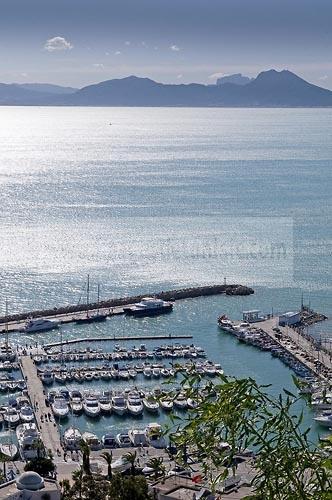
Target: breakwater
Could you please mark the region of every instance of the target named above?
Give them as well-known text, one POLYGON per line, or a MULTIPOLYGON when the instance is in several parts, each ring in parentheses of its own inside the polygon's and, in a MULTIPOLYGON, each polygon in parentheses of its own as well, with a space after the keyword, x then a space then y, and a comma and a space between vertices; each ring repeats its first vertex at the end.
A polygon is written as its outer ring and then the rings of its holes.
MULTIPOLYGON (((152 296, 168 301, 173 301, 177 300, 222 294, 233 296, 238 295, 249 295, 254 293, 253 289, 243 285, 237 284, 224 284, 222 285, 215 285, 177 289, 168 291, 162 291, 157 293, 153 292, 132 296, 117 298, 112 298, 104 300, 99 303, 93 303, 89 304, 89 310, 110 309, 133 304, 140 301, 143 297, 152 296)), ((16 321, 23 321, 29 318, 47 317, 50 318, 59 315, 73 314, 85 311, 87 310, 87 304, 79 304, 75 305, 71 305, 42 310, 37 310, 0 317, 0 324, 16 321)))

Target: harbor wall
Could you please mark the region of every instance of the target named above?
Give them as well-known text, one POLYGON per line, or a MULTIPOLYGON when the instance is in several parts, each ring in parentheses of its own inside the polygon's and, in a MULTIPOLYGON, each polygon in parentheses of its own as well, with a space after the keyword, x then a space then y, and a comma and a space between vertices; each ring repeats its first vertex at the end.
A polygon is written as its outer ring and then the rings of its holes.
MULTIPOLYGON (((165 300, 179 300, 183 299, 222 294, 229 295, 249 295, 254 293, 253 289, 243 285, 235 284, 225 284, 221 285, 214 285, 198 287, 194 287, 164 291, 157 293, 147 293, 138 295, 104 300, 99 303, 93 303, 89 304, 89 309, 94 310, 129 305, 140 301, 143 297, 152 296, 165 300)), ((21 321, 31 317, 35 318, 42 317, 48 317, 63 314, 70 314, 84 311, 88 308, 86 304, 78 304, 43 310, 37 310, 0 317, 0 324, 12 321, 21 321)))

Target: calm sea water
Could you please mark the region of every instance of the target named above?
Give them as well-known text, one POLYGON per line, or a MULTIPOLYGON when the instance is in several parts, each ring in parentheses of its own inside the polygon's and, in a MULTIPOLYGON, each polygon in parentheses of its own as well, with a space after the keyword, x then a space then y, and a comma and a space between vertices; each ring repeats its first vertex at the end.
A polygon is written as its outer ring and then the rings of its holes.
MULTIPOLYGON (((100 282, 103 297, 115 296, 210 283, 238 282, 254 286, 256 295, 243 298, 213 297, 179 302, 171 315, 155 319, 133 320, 113 318, 104 325, 69 326, 64 328, 64 338, 117 334, 191 333, 196 343, 205 347, 210 358, 221 363, 227 373, 253 377, 262 382, 271 382, 275 393, 291 385, 290 371, 269 355, 241 345, 217 330, 216 318, 223 311, 233 318, 241 318, 242 310, 253 307, 269 312, 297 309, 302 297, 315 308, 331 316, 332 232, 332 110, 239 109, 62 108, 1 107, 0 112, 0 208, 0 263, 2 310, 7 296, 11 312, 75 303, 82 299, 87 272, 91 275, 93 296, 100 282)), ((101 434, 107 426, 132 426, 129 422, 117 422, 111 419, 85 423, 101 434)), ((315 334, 332 337, 331 322, 315 327, 315 334)), ((30 338, 14 335, 14 342, 28 342, 30 338)), ((54 332, 38 338, 44 341, 54 338, 54 332)))

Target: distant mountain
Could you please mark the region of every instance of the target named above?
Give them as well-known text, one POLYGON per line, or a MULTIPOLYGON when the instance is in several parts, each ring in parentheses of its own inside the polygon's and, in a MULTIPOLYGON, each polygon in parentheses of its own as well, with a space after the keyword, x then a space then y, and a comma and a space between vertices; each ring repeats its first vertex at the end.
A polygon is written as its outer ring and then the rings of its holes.
POLYGON ((332 91, 310 84, 290 71, 284 70, 279 72, 275 70, 270 70, 261 73, 254 79, 243 85, 232 82, 225 82, 221 85, 183 84, 166 84, 158 83, 150 79, 133 76, 105 81, 76 90, 74 89, 50 87, 46 84, 17 85, 0 84, 0 105, 52 105, 85 106, 154 106, 221 107, 321 107, 332 106, 332 91))
POLYGON ((46 93, 58 95, 66 95, 75 93, 78 89, 76 88, 59 86, 59 85, 39 83, 27 83, 25 84, 14 84, 20 87, 29 90, 46 93))
POLYGON ((216 85, 220 86, 226 83, 233 83, 239 85, 245 85, 249 83, 254 79, 250 78, 241 74, 242 73, 235 73, 237 74, 226 75, 217 79, 216 84, 216 85))

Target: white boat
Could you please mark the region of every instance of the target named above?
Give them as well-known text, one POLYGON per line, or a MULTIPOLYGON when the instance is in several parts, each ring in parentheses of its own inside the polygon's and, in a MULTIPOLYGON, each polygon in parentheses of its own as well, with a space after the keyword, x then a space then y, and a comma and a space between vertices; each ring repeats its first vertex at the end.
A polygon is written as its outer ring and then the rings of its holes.
POLYGON ((198 406, 198 402, 191 398, 188 398, 187 401, 187 407, 190 409, 196 409, 198 406))
POLYGON ((20 420, 20 415, 18 411, 14 408, 12 407, 8 407, 3 415, 4 421, 9 425, 7 426, 13 427, 19 424, 20 420))
POLYGON ((78 450, 80 447, 80 443, 82 439, 82 435, 79 429, 72 427, 70 427, 64 431, 63 438, 64 444, 67 450, 78 450))
POLYGON ((86 415, 93 418, 99 416, 101 411, 99 402, 96 398, 92 397, 88 398, 86 398, 83 403, 83 408, 86 415))
POLYGON ((101 440, 94 434, 90 432, 84 432, 82 435, 82 439, 87 443, 91 450, 97 450, 101 449, 102 445, 101 440))
POLYGON ((11 461, 14 460, 17 455, 18 451, 18 447, 14 444, 12 443, 4 444, 6 443, 1 443, 0 446, 0 452, 4 455, 5 455, 7 459, 11 461))
POLYGON ((118 446, 122 448, 132 447, 132 443, 128 435, 128 433, 120 433, 118 434, 117 434, 115 439, 118 446))
POLYGON ((151 413, 158 413, 160 404, 159 406, 158 400, 155 397, 151 395, 147 395, 144 399, 143 397, 143 405, 146 410, 151 413))
POLYGON ((71 400, 69 404, 70 404, 70 407, 73 414, 80 414, 83 410, 83 405, 82 401, 78 400, 74 399, 76 400, 71 400))
POLYGON ((151 378, 152 374, 152 369, 149 367, 145 367, 143 370, 143 375, 147 378, 151 378))
POLYGON ((99 399, 99 403, 101 412, 108 414, 111 412, 112 406, 111 401, 109 397, 105 395, 102 395, 99 399))
POLYGON ((131 468, 131 465, 124 457, 120 457, 120 458, 111 463, 111 469, 113 473, 122 473, 131 468))
POLYGON ((117 444, 115 436, 112 434, 106 434, 102 436, 102 442, 103 448, 109 448, 114 449, 112 448, 117 448, 118 445, 117 444))
POLYGON ((119 394, 120 395, 114 395, 111 400, 111 405, 112 411, 116 414, 121 416, 125 414, 127 410, 127 403, 123 395, 119 394))
POLYGON ((160 399, 160 405, 163 410, 167 411, 171 411, 173 408, 173 401, 172 399, 162 398, 164 399, 160 399))
POLYGON ((173 308, 173 303, 169 302, 153 297, 144 297, 140 302, 128 307, 123 307, 126 314, 138 317, 149 316, 153 316, 169 312, 171 312, 173 308))
POLYGON ((26 423, 33 422, 34 420, 34 414, 32 409, 30 405, 23 405, 20 410, 20 417, 21 421, 26 423))
POLYGON ((324 427, 331 428, 332 428, 332 413, 330 413, 325 415, 323 414, 316 417, 314 417, 314 420, 320 425, 324 427))
POLYGON ((149 445, 159 449, 166 448, 166 442, 164 437, 163 436, 162 430, 161 426, 157 423, 149 423, 145 431, 146 437, 149 445))
POLYGON ((32 333, 40 331, 47 331, 52 330, 58 328, 59 324, 57 321, 40 318, 41 319, 32 319, 27 322, 24 328, 23 332, 26 333, 32 333))
POLYGON ((138 446, 147 446, 148 444, 146 434, 144 430, 135 429, 131 429, 133 430, 128 431, 128 435, 131 442, 133 446, 137 447, 138 446))
POLYGON ((179 393, 174 400, 173 403, 176 408, 183 410, 187 408, 187 399, 184 394, 179 393))
POLYGON ((159 378, 161 374, 161 369, 159 367, 156 367, 152 368, 152 373, 153 377, 159 378))
POLYGON ((57 396, 54 399, 53 404, 52 402, 51 407, 55 417, 62 418, 64 418, 68 416, 69 412, 69 406, 67 400, 61 397, 57 396))
POLYGON ((134 416, 137 416, 142 414, 144 409, 142 401, 140 396, 138 392, 133 392, 128 393, 127 404, 127 408, 130 414, 134 416))
POLYGON ((35 444, 40 441, 40 434, 38 431, 35 423, 25 423, 18 426, 16 430, 16 434, 18 442, 19 451, 21 456, 23 460, 30 460, 38 457, 38 450, 35 444))
POLYGON ((50 370, 45 370, 40 374, 40 378, 43 384, 48 385, 52 384, 54 380, 54 375, 52 371, 50 370))

